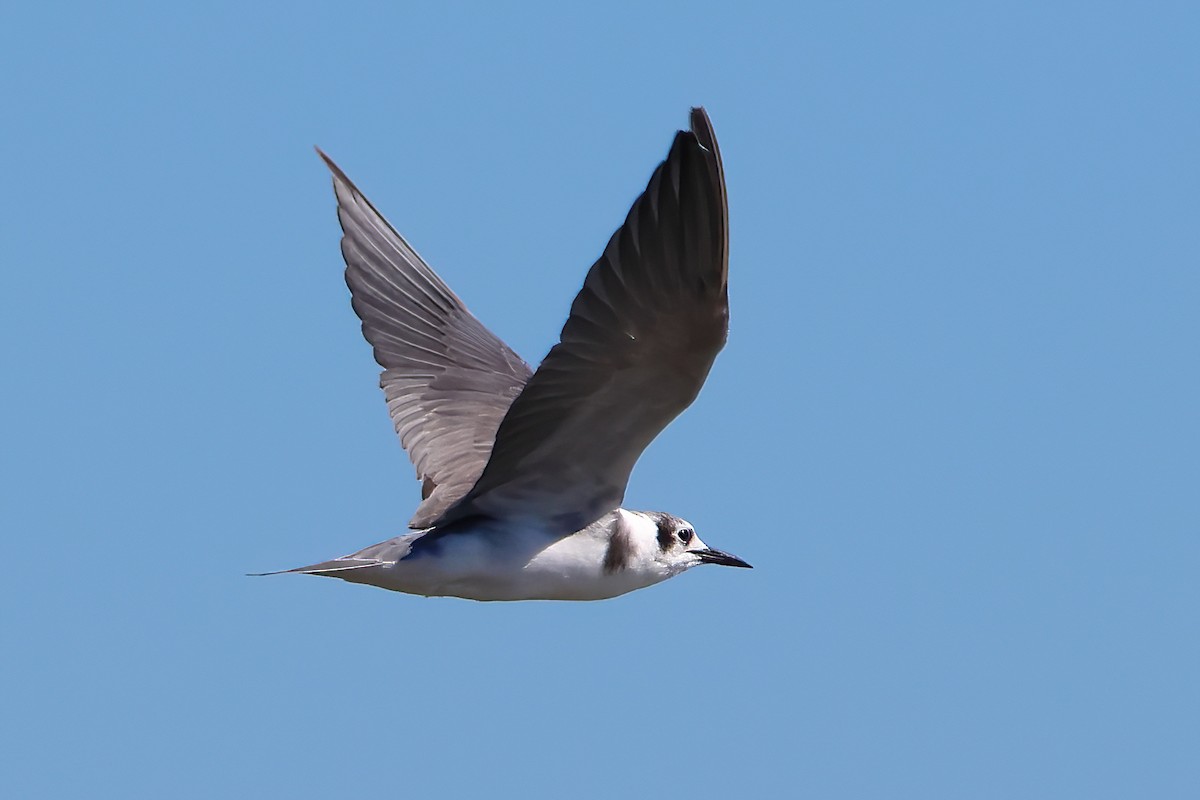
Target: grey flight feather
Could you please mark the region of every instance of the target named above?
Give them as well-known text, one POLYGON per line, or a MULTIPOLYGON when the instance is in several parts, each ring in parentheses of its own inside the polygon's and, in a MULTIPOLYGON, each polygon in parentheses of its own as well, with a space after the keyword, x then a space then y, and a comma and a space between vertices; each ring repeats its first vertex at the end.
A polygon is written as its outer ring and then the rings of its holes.
POLYGON ((531 375, 530 368, 478 320, 333 162, 318 149, 333 176, 339 218, 344 234, 341 245, 354 310, 361 319, 363 334, 373 347, 376 361, 384 368, 380 381, 394 426, 422 481, 422 501, 409 524, 413 528, 425 528, 468 492, 483 471, 505 412, 531 375))
POLYGON ((521 391, 500 424, 488 462, 471 490, 441 516, 421 516, 433 526, 476 515, 504 518, 534 517, 556 520, 566 532, 575 531, 621 504, 632 468, 643 450, 697 395, 728 333, 728 223, 723 171, 712 126, 703 108, 691 111, 691 132, 678 131, 666 160, 654 172, 648 186, 588 273, 557 343, 521 391))

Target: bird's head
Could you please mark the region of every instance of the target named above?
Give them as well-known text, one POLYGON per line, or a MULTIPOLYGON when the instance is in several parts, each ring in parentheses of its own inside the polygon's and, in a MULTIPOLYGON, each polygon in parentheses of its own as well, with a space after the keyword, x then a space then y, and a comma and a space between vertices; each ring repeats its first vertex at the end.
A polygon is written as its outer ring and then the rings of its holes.
POLYGON ((752 567, 749 563, 731 554, 708 547, 695 532, 695 527, 683 519, 664 512, 642 512, 645 516, 655 523, 656 529, 653 533, 658 553, 656 557, 664 563, 673 575, 700 564, 711 564, 747 568, 752 567))

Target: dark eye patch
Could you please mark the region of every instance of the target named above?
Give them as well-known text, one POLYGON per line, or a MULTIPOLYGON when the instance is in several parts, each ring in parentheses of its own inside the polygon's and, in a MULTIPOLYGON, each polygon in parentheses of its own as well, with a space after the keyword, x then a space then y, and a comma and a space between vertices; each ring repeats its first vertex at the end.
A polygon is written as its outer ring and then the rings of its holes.
POLYGON ((665 516, 658 516, 656 520, 657 528, 657 539, 662 552, 668 552, 674 544, 675 539, 671 529, 671 524, 669 519, 665 516))

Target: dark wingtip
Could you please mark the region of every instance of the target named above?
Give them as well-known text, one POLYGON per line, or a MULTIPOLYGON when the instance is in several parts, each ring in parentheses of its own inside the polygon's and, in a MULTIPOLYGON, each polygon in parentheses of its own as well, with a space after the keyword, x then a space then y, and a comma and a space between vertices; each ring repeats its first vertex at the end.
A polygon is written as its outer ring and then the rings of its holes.
POLYGON ((722 258, 724 263, 722 279, 727 282, 729 249, 728 232, 728 202, 725 182, 723 162, 711 120, 704 106, 691 107, 690 118, 691 131, 702 148, 711 154, 710 167, 712 178, 718 187, 721 207, 723 250, 722 258))
POLYGON ((316 153, 331 170, 335 172, 341 172, 336 165, 328 155, 318 146, 314 145, 314 150, 316 153))
POLYGON ((335 178, 357 190, 354 185, 336 163, 323 151, 319 147, 314 145, 314 149, 317 154, 323 161, 327 167, 333 174, 335 178))
POLYGON ((716 142, 715 135, 711 121, 704 106, 691 107, 690 116, 690 128, 702 146, 707 150, 714 151, 716 142))

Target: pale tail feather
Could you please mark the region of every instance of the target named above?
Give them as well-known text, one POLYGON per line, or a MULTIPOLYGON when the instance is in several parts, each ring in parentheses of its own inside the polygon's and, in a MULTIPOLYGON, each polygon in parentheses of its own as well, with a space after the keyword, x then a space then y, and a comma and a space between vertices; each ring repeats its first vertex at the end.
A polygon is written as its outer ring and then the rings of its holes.
POLYGON ((391 562, 378 560, 354 559, 336 559, 307 566, 284 570, 261 573, 247 573, 248 576, 257 577, 292 573, 303 574, 324 574, 386 565, 391 562))
POLYGON ((429 532, 425 530, 412 533, 390 539, 368 547, 349 555, 303 567, 270 572, 247 574, 255 577, 290 573, 326 575, 339 573, 373 567, 386 567, 402 559, 411 552, 413 543, 429 532))

